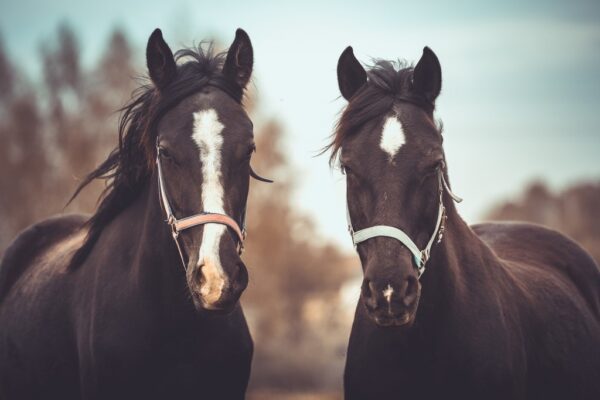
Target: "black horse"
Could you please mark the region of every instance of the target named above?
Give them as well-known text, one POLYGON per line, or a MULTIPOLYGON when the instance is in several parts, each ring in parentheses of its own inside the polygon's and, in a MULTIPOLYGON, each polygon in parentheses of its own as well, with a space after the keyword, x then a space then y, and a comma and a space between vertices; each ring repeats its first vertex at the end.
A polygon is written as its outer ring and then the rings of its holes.
POLYGON ((469 227, 458 214, 452 200, 459 200, 450 190, 440 128, 433 119, 435 101, 441 90, 441 67, 435 54, 427 47, 415 68, 399 63, 379 61, 367 72, 353 55, 349 46, 340 57, 338 65, 338 82, 342 94, 349 102, 340 119, 331 144, 332 162, 338 159, 346 176, 349 226, 362 264, 364 279, 350 338, 345 373, 345 396, 350 399, 600 399, 600 271, 594 260, 576 243, 551 229, 524 223, 488 223, 469 227))
POLYGON ((119 146, 84 181, 75 194, 95 178, 110 180, 96 213, 89 218, 82 215, 61 216, 40 222, 21 233, 8 249, 0 267, 0 399, 50 398, 55 399, 148 399, 191 398, 216 399, 243 398, 249 377, 253 343, 238 299, 248 283, 247 269, 239 256, 251 170, 250 161, 254 148, 252 124, 242 106, 242 96, 252 73, 253 51, 248 35, 240 28, 228 53, 213 55, 212 46, 180 51, 174 56, 157 28, 149 38, 146 55, 151 84, 143 87, 125 109, 120 125, 119 146))

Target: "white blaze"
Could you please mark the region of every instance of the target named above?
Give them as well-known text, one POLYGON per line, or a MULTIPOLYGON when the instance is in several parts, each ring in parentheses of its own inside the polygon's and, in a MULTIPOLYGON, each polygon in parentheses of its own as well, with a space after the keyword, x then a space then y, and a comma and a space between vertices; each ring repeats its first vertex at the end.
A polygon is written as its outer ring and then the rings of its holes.
POLYGON ((389 283, 388 285, 384 291, 382 293, 388 303, 388 305, 391 304, 391 298, 394 291, 394 290, 389 283))
POLYGON ((405 142, 405 136, 401 122, 395 115, 388 117, 383 126, 380 144, 381 149, 389 155, 389 160, 391 161, 405 142))
MULTIPOLYGON (((223 142, 222 131, 224 127, 214 109, 209 109, 194 113, 194 123, 192 137, 199 149, 199 155, 202 166, 203 181, 201 191, 203 211, 225 214, 223 198, 224 192, 221 180, 221 150, 223 142)), ((225 225, 213 224, 205 224, 203 230, 203 236, 200 248, 198 261, 199 265, 203 265, 202 272, 204 279, 200 292, 205 302, 210 305, 219 299, 225 283, 225 274, 220 262, 219 251, 220 239, 227 229, 225 225)))

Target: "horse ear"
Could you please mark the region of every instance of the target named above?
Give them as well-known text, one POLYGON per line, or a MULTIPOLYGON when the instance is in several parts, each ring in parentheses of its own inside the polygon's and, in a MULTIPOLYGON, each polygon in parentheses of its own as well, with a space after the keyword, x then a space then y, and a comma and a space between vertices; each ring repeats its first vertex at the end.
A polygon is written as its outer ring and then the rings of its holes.
POLYGON ((353 54, 353 50, 351 46, 348 46, 343 52, 338 60, 337 71, 338 83, 341 94, 348 102, 352 96, 367 82, 367 76, 366 72, 360 63, 353 54))
POLYGON ((239 28, 236 31, 235 39, 229 49, 227 55, 223 68, 223 74, 228 78, 239 84, 240 87, 245 88, 250 79, 253 68, 253 48, 249 37, 245 31, 239 28))
POLYGON ((422 57, 414 68, 413 79, 413 90, 420 94, 424 95, 427 99, 433 103, 440 93, 441 89, 442 76, 441 67, 438 59, 434 52, 428 47, 424 47, 422 57))
POLYGON ((150 77, 155 86, 160 90, 166 86, 176 75, 176 64, 171 50, 163 38, 161 30, 157 28, 152 33, 148 41, 146 52, 147 65, 150 77))

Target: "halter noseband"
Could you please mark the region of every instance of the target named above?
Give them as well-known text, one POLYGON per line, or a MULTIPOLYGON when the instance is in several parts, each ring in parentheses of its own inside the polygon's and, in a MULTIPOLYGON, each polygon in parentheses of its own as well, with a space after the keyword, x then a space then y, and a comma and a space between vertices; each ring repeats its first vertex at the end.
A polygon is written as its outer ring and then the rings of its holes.
POLYGON ((227 215, 218 213, 204 211, 197 214, 179 219, 176 218, 170 205, 166 192, 160 158, 160 148, 157 142, 157 156, 156 160, 158 175, 159 197, 167 218, 166 221, 171 228, 171 233, 179 253, 184 268, 187 272, 187 268, 181 247, 178 240, 179 233, 184 230, 200 225, 209 224, 217 224, 224 225, 232 229, 236 233, 238 241, 238 254, 242 253, 244 248, 243 243, 246 237, 245 220, 246 210, 242 213, 241 224, 239 224, 232 218, 227 215))
POLYGON ((347 208, 347 215, 348 229, 352 238, 355 249, 359 243, 375 237, 388 237, 393 238, 401 242, 413 255, 418 274, 419 279, 425 270, 425 265, 429 258, 431 249, 437 237, 437 243, 441 243, 445 229, 446 211, 443 202, 443 195, 444 189, 456 203, 461 202, 463 200, 452 193, 444 177, 441 166, 438 170, 439 203, 437 219, 435 228, 425 248, 422 251, 407 234, 400 229, 395 227, 384 225, 379 225, 373 226, 357 231, 353 229, 348 207, 347 208))

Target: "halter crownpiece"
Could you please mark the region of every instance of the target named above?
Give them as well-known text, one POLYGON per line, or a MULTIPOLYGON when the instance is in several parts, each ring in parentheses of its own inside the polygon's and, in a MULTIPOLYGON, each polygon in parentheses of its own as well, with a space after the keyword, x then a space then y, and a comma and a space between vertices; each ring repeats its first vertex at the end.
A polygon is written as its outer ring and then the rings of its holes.
POLYGON ((227 215, 213 212, 203 211, 197 214, 179 219, 176 218, 173 212, 168 199, 164 182, 160 157, 160 148, 157 140, 157 158, 156 158, 159 192, 159 198, 166 215, 166 221, 171 228, 171 233, 179 253, 184 268, 187 272, 187 268, 182 250, 179 243, 178 238, 180 232, 198 225, 213 224, 217 224, 224 225, 232 229, 236 234, 238 241, 238 253, 241 254, 244 248, 243 243, 246 237, 245 222, 246 211, 242 212, 241 224, 239 224, 232 218, 227 215))
POLYGON ((359 243, 375 237, 388 237, 393 238, 399 241, 412 253, 418 272, 419 279, 425 270, 425 265, 430 256, 430 252, 434 242, 440 243, 443 237, 445 230, 446 211, 443 202, 443 194, 444 190, 448 193, 453 200, 458 203, 462 201, 461 198, 452 193, 444 177, 442 168, 438 168, 438 175, 439 201, 438 212, 435 229, 426 246, 423 250, 420 250, 411 238, 399 228, 385 225, 378 225, 370 227, 357 231, 353 229, 349 212, 348 207, 346 208, 347 214, 348 229, 352 238, 355 249, 359 243))

